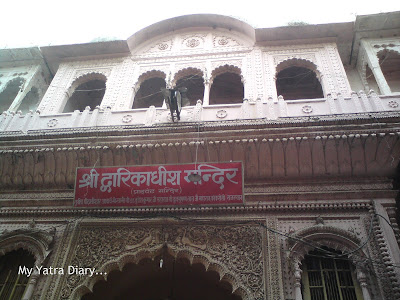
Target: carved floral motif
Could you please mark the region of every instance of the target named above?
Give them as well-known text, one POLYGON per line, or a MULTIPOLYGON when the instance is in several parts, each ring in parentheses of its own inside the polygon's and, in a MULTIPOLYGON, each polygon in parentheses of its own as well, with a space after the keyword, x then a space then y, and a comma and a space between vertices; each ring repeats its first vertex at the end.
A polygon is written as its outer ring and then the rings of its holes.
POLYGON ((399 105, 397 101, 389 101, 388 104, 389 107, 393 108, 397 108, 399 105))
POLYGON ((213 41, 214 48, 215 47, 223 47, 236 46, 240 46, 241 44, 236 40, 232 38, 224 36, 214 36, 213 41))
POLYGON ((126 115, 122 117, 122 122, 125 123, 129 123, 131 122, 133 118, 132 115, 126 115))
POLYGON ((58 124, 58 120, 56 119, 52 119, 48 121, 47 126, 50 127, 54 127, 58 124))
POLYGON ((186 42, 186 46, 192 48, 199 46, 200 43, 198 39, 193 39, 195 38, 188 40, 186 42))
POLYGON ((168 49, 168 44, 164 43, 161 43, 157 45, 158 49, 162 51, 168 49))
POLYGON ((302 107, 302 110, 303 112, 308 114, 309 113, 313 112, 313 108, 309 105, 306 105, 302 107))
POLYGON ((182 47, 185 48, 198 48, 204 45, 206 35, 202 34, 196 34, 198 35, 193 35, 187 36, 182 38, 182 47))
POLYGON ((227 115, 227 114, 226 110, 219 110, 218 112, 217 110, 216 116, 221 119, 225 118, 227 115))

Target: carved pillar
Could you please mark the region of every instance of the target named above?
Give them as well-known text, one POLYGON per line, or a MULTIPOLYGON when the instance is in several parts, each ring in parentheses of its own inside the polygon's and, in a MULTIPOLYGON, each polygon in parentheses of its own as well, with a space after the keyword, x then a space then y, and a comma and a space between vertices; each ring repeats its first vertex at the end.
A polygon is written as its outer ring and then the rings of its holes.
MULTIPOLYGON (((22 298, 22 300, 30 300, 35 289, 37 281, 39 277, 39 275, 35 269, 32 275, 31 275, 24 294, 22 298)), ((36 267, 34 268, 36 269, 36 267)))
POLYGON ((361 42, 362 47, 364 47, 366 54, 366 59, 371 70, 372 71, 376 81, 382 94, 385 95, 391 94, 391 91, 389 86, 384 76, 379 64, 379 61, 374 50, 373 50, 371 46, 367 41, 363 40, 361 42))
MULTIPOLYGON (((364 300, 371 300, 370 294, 368 289, 367 286, 367 282, 365 274, 358 268, 357 269, 357 278, 361 287, 362 292, 364 300)), ((297 300, 297 298, 295 299, 297 300)))
POLYGON ((301 275, 302 271, 300 267, 301 264, 299 260, 297 258, 294 262, 294 276, 295 282, 294 286, 295 292, 295 300, 302 300, 301 285, 301 275))
POLYGON ((243 85, 244 93, 244 99, 247 99, 252 98, 250 94, 249 96, 250 90, 247 83, 246 84, 246 80, 242 74, 241 79, 241 81, 243 85))
POLYGON ((204 82, 204 91, 203 102, 203 106, 208 106, 209 104, 209 97, 211 85, 210 81, 207 79, 205 79, 204 82))

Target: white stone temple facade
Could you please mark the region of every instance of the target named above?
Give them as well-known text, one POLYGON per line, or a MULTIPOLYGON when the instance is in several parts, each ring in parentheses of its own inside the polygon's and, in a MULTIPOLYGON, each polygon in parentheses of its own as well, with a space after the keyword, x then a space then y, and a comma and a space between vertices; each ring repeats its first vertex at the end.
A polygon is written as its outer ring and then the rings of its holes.
POLYGON ((256 29, 240 20, 220 15, 189 15, 162 21, 139 31, 126 40, 82 44, 0 50, 0 136, 0 299, 179 299, 394 300, 400 298, 400 238, 396 215, 396 187, 393 183, 399 176, 400 142, 400 11, 382 14, 358 16, 355 22, 256 29), (242 162, 244 203, 232 205, 168 205, 75 207, 74 196, 77 168, 178 165, 201 163, 242 162), (160 91, 164 89, 187 88, 179 120, 174 119, 160 91))

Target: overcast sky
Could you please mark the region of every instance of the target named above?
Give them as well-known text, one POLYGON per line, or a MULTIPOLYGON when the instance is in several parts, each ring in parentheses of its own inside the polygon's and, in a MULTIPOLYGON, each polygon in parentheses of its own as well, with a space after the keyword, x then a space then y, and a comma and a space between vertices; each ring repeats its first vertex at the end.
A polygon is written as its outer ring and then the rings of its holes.
POLYGON ((361 15, 400 10, 400 0, 377 1, 357 0, 337 0, 333 1, 309 0, 297 0, 260 1, 251 0, 233 1, 203 0, 197 1, 151 0, 131 1, 114 0, 110 1, 74 0, 63 1, 47 0, 9 0, 2 3, 0 13, 0 48, 10 48, 67 44, 84 43, 102 37, 121 39, 126 39, 140 29, 162 20, 186 14, 206 13, 221 14, 237 18, 257 28, 261 28, 283 26, 291 21, 302 21, 314 24, 355 21, 356 15, 361 15))

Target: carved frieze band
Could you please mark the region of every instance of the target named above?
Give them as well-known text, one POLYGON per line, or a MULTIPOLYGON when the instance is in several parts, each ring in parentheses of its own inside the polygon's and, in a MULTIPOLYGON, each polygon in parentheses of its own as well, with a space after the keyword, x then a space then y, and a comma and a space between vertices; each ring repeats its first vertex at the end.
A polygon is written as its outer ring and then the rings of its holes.
POLYGON ((52 186, 65 187, 73 187, 76 167, 127 165, 139 165, 194 162, 197 154, 199 160, 206 161, 243 161, 246 178, 275 177, 290 175, 296 176, 325 174, 336 175, 364 175, 375 170, 379 175, 384 170, 396 164, 399 159, 399 133, 394 132, 382 133, 353 133, 317 136, 277 137, 272 138, 264 137, 228 140, 196 141, 179 141, 166 143, 153 141, 141 143, 118 145, 102 145, 92 146, 82 145, 73 147, 0 150, 0 186, 7 189, 11 189, 16 186, 21 187, 48 187, 52 186), (390 147, 392 156, 381 155, 390 147), (244 146, 251 155, 245 155, 244 146))

